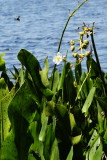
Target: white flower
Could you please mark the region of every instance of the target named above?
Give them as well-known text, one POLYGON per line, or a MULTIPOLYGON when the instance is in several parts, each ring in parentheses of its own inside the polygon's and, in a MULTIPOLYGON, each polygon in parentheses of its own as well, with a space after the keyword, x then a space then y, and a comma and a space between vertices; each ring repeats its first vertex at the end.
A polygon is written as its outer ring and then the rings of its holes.
POLYGON ((61 53, 59 51, 56 56, 53 58, 53 62, 57 65, 61 64, 60 63, 63 59, 63 57, 61 53))

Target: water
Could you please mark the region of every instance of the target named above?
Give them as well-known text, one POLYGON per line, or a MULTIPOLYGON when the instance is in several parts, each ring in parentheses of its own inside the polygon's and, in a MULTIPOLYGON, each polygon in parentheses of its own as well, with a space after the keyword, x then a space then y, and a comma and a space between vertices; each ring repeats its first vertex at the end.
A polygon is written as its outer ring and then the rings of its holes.
MULTIPOLYGON (((54 66, 52 60, 55 55, 57 51, 59 41, 63 28, 68 17, 69 11, 72 12, 76 8, 78 4, 78 0, 60 0, 62 1, 54 0, 0 0, 0 53, 6 53, 5 58, 4 56, 6 62, 7 68, 12 69, 14 64, 16 67, 20 67, 20 63, 17 59, 17 55, 21 48, 26 49, 34 54, 42 64, 47 55, 49 59, 50 66, 54 66), (13 19, 20 15, 20 21, 16 21, 13 19)), ((61 49, 61 53, 65 56, 67 49, 69 54, 69 60, 72 61, 71 53, 69 49, 69 40, 78 38, 77 29, 78 26, 82 26, 83 21, 88 24, 95 22, 95 26, 99 29, 96 29, 95 39, 98 52, 101 64, 104 71, 107 71, 107 56, 106 52, 107 48, 106 41, 107 43, 107 31, 106 27, 107 23, 107 5, 106 0, 101 1, 101 0, 95 0, 91 1, 89 0, 75 15, 70 22, 65 33, 61 49)))

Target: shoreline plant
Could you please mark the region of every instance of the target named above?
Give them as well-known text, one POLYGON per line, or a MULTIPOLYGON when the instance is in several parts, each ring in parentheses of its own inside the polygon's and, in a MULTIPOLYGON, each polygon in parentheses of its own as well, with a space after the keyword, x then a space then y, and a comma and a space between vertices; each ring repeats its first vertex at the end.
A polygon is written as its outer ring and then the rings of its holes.
POLYGON ((79 31, 79 40, 70 40, 70 48, 72 55, 75 59, 75 63, 67 62, 67 55, 63 57, 60 50, 62 39, 68 23, 70 19, 74 14, 87 0, 85 0, 69 17, 62 33, 57 54, 53 60, 55 64, 51 75, 48 77, 49 69, 48 58, 47 56, 44 62, 44 68, 42 69, 38 60, 28 51, 24 49, 20 50, 17 57, 22 66, 19 70, 14 65, 14 72, 11 72, 15 82, 11 82, 10 78, 6 72, 6 68, 5 63, 2 57, 3 55, 0 56, 0 69, 1 73, 0 84, 0 159, 3 160, 107 160, 107 86, 107 73, 104 73, 101 68, 94 40, 94 34, 93 30, 95 29, 94 24, 90 27, 84 23, 82 27, 78 27, 83 31, 79 31), (82 59, 86 59, 87 72, 82 71, 82 59), (64 64, 61 73, 58 71, 57 66, 62 60, 64 64), (94 52, 96 60, 94 60, 92 56, 94 52))

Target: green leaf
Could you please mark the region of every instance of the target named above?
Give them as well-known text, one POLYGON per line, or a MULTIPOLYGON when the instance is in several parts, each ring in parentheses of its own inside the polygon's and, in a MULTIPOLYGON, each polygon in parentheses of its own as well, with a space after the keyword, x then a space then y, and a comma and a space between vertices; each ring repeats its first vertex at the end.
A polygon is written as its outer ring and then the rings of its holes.
POLYGON ((75 119, 73 114, 71 112, 69 115, 70 120, 71 132, 76 125, 75 119))
POLYGON ((25 79, 24 75, 24 71, 23 68, 21 68, 19 74, 19 79, 20 83, 19 83, 21 87, 22 85, 23 84, 25 79))
POLYGON ((88 144, 89 148, 87 152, 86 153, 86 160, 95 160, 96 159, 101 160, 102 154, 102 144, 100 138, 100 137, 96 131, 95 129, 93 133, 93 134, 88 144))
POLYGON ((98 119, 99 127, 99 133, 102 133, 104 130, 104 123, 105 115, 102 115, 104 111, 102 109, 97 100, 98 115, 98 119))
POLYGON ((0 159, 3 160, 20 160, 18 158, 18 154, 14 139, 14 134, 12 131, 8 133, 8 135, 3 143, 1 148, 0 149, 1 149, 0 152, 0 159))
POLYGON ((88 110, 93 100, 95 94, 96 88, 94 86, 90 91, 86 100, 84 104, 82 109, 82 113, 86 113, 84 114, 87 115, 88 110))
POLYGON ((39 136, 39 140, 43 142, 45 139, 45 135, 47 127, 48 122, 48 118, 45 114, 44 111, 41 116, 41 120, 42 126, 39 136))
POLYGON ((56 112, 62 117, 63 117, 67 114, 67 110, 66 106, 65 106, 61 104, 57 104, 56 107, 56 112))
POLYGON ((77 135, 79 136, 72 137, 71 140, 73 145, 78 144, 81 140, 82 135, 77 135))
POLYGON ((54 93, 58 90, 59 78, 59 73, 57 69, 55 69, 54 72, 54 73, 53 72, 51 77, 50 80, 50 86, 52 86, 52 90, 54 93), (54 74, 54 80, 53 78, 53 74, 54 74), (53 87, 52 85, 53 82, 53 87))
POLYGON ((53 143, 51 151, 50 160, 56 160, 54 159, 59 160, 60 160, 59 155, 59 151, 57 139, 55 139, 53 143))
POLYGON ((44 86, 41 80, 40 74, 39 73, 41 69, 40 65, 37 59, 29 52, 27 50, 21 49, 19 53, 18 54, 18 58, 22 64, 23 65, 24 65, 30 74, 32 78, 34 84, 39 91, 40 89, 40 93, 41 92, 47 97, 49 97, 53 95, 53 92, 44 86))
POLYGON ((3 58, 1 57, 5 54, 0 54, 0 71, 5 71, 5 62, 3 58))
POLYGON ((11 122, 11 127, 14 132, 15 136, 15 140, 16 146, 18 150, 18 156, 20 160, 23 160, 28 158, 28 151, 32 142, 32 138, 30 132, 28 132, 28 129, 29 125, 34 119, 36 113, 35 110, 37 109, 37 105, 33 98, 35 97, 35 96, 31 88, 31 87, 27 81, 26 80, 16 93, 14 97, 9 105, 8 111, 9 115, 9 118, 11 122))
POLYGON ((53 128, 53 124, 51 123, 52 124, 48 125, 46 134, 44 144, 44 156, 46 160, 50 160, 50 157, 51 147, 53 143, 53 139, 55 138, 54 134, 55 136, 55 132, 53 128))
POLYGON ((10 128, 10 123, 8 115, 8 107, 10 102, 13 97, 14 93, 14 88, 9 92, 8 88, 3 78, 1 78, 0 81, 0 147, 2 143, 6 138, 9 132, 10 128))
POLYGON ((66 63, 64 63, 63 69, 61 75, 58 86, 58 90, 64 87, 63 86, 63 85, 65 77, 66 65, 66 63))
POLYGON ((48 72, 49 68, 48 61, 48 57, 47 57, 44 62, 44 66, 45 65, 43 70, 39 71, 41 78, 41 80, 44 86, 47 87, 49 85, 48 78, 48 72))
POLYGON ((68 155, 66 160, 72 160, 73 158, 73 146, 72 146, 68 155))
POLYGON ((34 141, 30 147, 29 152, 29 160, 32 155, 34 157, 38 160, 45 160, 44 155, 44 144, 40 141, 39 140, 40 125, 40 121, 38 119, 38 123, 37 121, 32 122, 29 127, 31 133, 34 141))
POLYGON ((81 63, 78 64, 78 60, 76 60, 77 65, 75 67, 75 75, 77 83, 79 83, 82 72, 82 70, 81 63))

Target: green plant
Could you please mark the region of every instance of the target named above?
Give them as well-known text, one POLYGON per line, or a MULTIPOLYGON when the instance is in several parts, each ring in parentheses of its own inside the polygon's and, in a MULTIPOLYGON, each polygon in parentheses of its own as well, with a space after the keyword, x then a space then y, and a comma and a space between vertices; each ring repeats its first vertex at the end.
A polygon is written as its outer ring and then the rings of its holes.
MULTIPOLYGON (((84 24, 81 32, 79 32, 80 38, 76 41, 70 41, 72 54, 75 59, 75 63, 73 64, 67 61, 67 56, 63 57, 60 52, 60 47, 58 47, 58 56, 57 54, 53 62, 60 61, 65 61, 61 73, 57 70, 57 65, 56 63, 53 69, 52 74, 48 77, 49 68, 48 57, 44 60, 44 68, 42 69, 38 60, 28 51, 24 49, 21 49, 17 56, 22 66, 19 70, 14 66, 14 72, 11 72, 15 81, 11 82, 7 74, 4 60, 1 58, 0 64, 1 68, 0 69, 2 71, 0 81, 0 155, 1 160, 97 160, 106 159, 107 153, 107 108, 106 110, 107 102, 106 88, 107 82, 107 73, 102 72, 95 48, 95 43, 93 40, 93 32, 94 26, 90 28, 84 24), (89 50, 89 40, 84 39, 85 34, 87 37, 91 36, 94 51, 97 55, 96 62, 92 57, 92 50, 89 50), (82 68, 82 61, 85 57, 86 59, 87 72, 84 72, 82 68), (77 49, 76 45, 79 41, 79 46, 77 49)), ((61 45, 62 39, 69 20, 69 18, 62 33, 62 34, 59 46, 61 45)))

